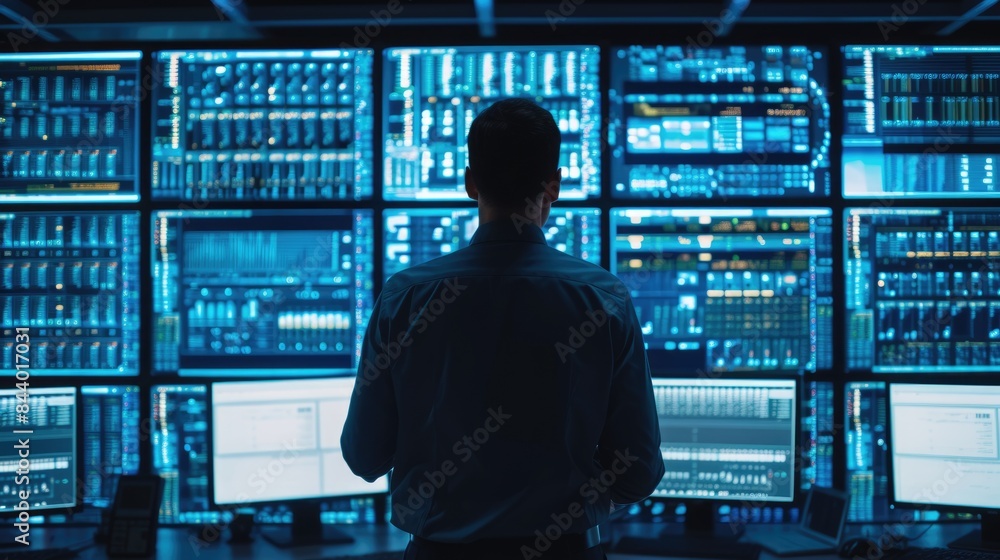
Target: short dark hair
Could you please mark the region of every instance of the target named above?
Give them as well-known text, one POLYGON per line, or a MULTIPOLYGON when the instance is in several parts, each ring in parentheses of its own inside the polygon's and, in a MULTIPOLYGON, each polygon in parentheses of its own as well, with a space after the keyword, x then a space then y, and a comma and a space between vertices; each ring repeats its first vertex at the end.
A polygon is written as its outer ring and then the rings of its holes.
POLYGON ((559 166, 561 133, 551 113, 529 99, 513 98, 498 101, 480 113, 471 124, 468 135, 468 156, 472 177, 484 202, 502 208, 518 208, 525 205, 525 199, 534 200, 542 191, 559 166))

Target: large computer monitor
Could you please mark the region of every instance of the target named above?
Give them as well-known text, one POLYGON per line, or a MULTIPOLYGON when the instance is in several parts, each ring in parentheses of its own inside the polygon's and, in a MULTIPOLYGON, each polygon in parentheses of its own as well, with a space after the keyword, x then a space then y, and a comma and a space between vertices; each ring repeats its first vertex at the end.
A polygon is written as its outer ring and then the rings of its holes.
POLYGON ((373 307, 373 213, 369 210, 175 210, 154 212, 152 275, 153 286, 154 372, 220 376, 292 376, 356 373, 364 328, 373 307))
POLYGON ((535 101, 551 112, 563 136, 559 165, 563 170, 560 196, 564 199, 585 199, 599 196, 601 180, 601 94, 598 80, 600 51, 598 46, 507 46, 390 48, 385 51, 383 128, 384 144, 384 197, 388 200, 465 200, 464 173, 468 163, 466 142, 469 127, 479 112, 502 98, 521 97, 535 101))
POLYGON ((843 181, 845 197, 980 198, 1000 196, 996 172, 1000 159, 1000 100, 997 93, 1000 86, 1000 46, 950 46, 853 45, 844 47, 843 130, 843 181))
MULTIPOLYGON (((404 269, 450 253, 468 245, 479 226, 478 209, 446 208, 385 209, 383 217, 385 232, 385 277, 389 276, 404 269)), ((566 253, 596 264, 600 264, 600 210, 595 208, 554 208, 543 229, 548 245, 566 253)))
POLYGON ((212 468, 213 502, 219 506, 238 506, 279 502, 291 502, 294 519, 290 530, 264 534, 267 539, 282 546, 344 541, 345 537, 320 524, 319 500, 323 498, 387 493, 389 477, 383 477, 374 483, 368 483, 352 473, 341 453, 340 440, 356 378, 352 376, 338 378, 237 382, 217 382, 212 385, 212 468))
POLYGON ((0 201, 6 204, 26 202, 134 202, 139 200, 139 139, 140 69, 141 51, 119 52, 37 53, 0 54, 0 201))
POLYGON ((140 271, 139 212, 98 212, 75 209, 71 212, 0 212, 0 328, 4 337, 0 344, 0 363, 13 365, 16 346, 14 337, 17 328, 30 328, 34 342, 28 352, 33 375, 137 376, 139 368, 139 313, 140 271))
POLYGON ((797 495, 797 454, 796 438, 801 429, 798 423, 798 387, 796 379, 724 379, 704 377, 700 378, 653 378, 653 387, 661 434, 661 450, 666 472, 651 497, 684 502, 687 508, 685 519, 685 535, 694 537, 714 534, 714 508, 724 502, 754 507, 772 503, 792 503, 797 495))
POLYGON ((729 372, 775 372, 798 373, 832 368, 832 313, 833 309, 832 210, 819 208, 754 209, 748 208, 686 209, 620 208, 611 211, 611 269, 631 291, 647 348, 648 357, 653 373, 686 375, 695 372, 714 375, 729 372))
POLYGON ((154 53, 152 173, 151 186, 154 199, 209 200, 359 200, 373 196, 373 128, 372 49, 335 49, 331 50, 167 51, 154 53))
MULTIPOLYGON (((0 474, 5 482, 0 487, 0 517, 13 517, 22 523, 37 515, 68 513, 80 508, 78 478, 77 389, 72 387, 36 387, 28 381, 27 385, 0 390, 0 445, 4 451, 0 466, 0 474)), ((18 384, 12 372, 10 387, 18 384)), ((15 536, 29 534, 19 528, 15 536)), ((23 339, 22 344, 31 345, 30 339, 23 339)))
POLYGON ((704 49, 693 45, 634 46, 611 49, 608 142, 611 153, 612 196, 623 198, 678 198, 720 200, 765 196, 821 197, 830 195, 830 103, 827 88, 827 62, 824 50, 801 46, 712 46, 704 49))
POLYGON ((949 547, 1000 552, 1000 396, 1000 385, 985 385, 889 383, 889 400, 891 440, 891 494, 893 504, 921 509, 948 510, 981 513, 981 529, 950 543, 949 547))
POLYGON ((847 369, 880 373, 949 373, 966 372, 993 374, 1000 365, 1000 314, 996 297, 1000 290, 1000 274, 995 269, 995 259, 1000 253, 1000 213, 990 209, 869 207, 846 209, 844 274, 846 278, 847 369))
POLYGON ((100 508, 110 507, 113 502, 119 476, 137 474, 139 470, 140 414, 139 386, 112 385, 108 386, 82 386, 81 393, 82 423, 81 427, 82 441, 83 496, 84 504, 100 508))

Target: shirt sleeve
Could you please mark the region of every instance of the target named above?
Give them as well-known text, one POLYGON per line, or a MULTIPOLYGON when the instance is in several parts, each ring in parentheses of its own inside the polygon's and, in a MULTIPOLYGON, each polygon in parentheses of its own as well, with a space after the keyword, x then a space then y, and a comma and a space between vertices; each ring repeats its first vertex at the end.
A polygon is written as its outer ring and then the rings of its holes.
POLYGON ((654 490, 664 475, 665 469, 660 449, 661 438, 649 367, 639 322, 631 297, 626 295, 622 318, 624 326, 624 342, 622 351, 615 363, 615 370, 612 377, 608 411, 604 429, 599 443, 597 457, 603 468, 609 469, 617 475, 610 489, 612 502, 622 504, 633 503, 648 497, 654 490))
POLYGON ((351 398, 347 417, 340 440, 344 458, 353 473, 369 482, 373 482, 388 472, 392 466, 396 448, 397 424, 398 415, 391 374, 392 362, 383 336, 388 330, 381 313, 382 301, 381 295, 376 302, 363 340, 355 387, 351 398))

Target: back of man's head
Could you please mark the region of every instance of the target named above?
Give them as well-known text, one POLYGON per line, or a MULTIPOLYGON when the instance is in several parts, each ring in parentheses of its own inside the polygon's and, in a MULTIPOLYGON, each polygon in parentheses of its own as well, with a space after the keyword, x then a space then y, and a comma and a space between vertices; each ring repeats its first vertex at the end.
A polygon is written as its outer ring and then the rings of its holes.
POLYGON ((525 197, 533 201, 558 174, 561 134, 551 113, 530 100, 513 98, 497 102, 480 113, 473 121, 468 136, 469 168, 482 201, 498 208, 511 209, 525 207, 525 197))

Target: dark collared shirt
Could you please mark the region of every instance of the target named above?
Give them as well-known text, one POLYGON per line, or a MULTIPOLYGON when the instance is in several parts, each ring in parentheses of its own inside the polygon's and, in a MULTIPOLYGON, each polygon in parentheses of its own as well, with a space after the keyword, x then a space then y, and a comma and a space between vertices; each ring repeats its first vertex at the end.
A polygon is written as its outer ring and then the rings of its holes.
POLYGON ((641 331, 632 302, 623 283, 605 269, 563 253, 546 245, 543 232, 536 225, 503 220, 482 224, 468 247, 396 274, 386 284, 377 301, 364 340, 358 377, 341 441, 345 459, 355 474, 372 481, 391 470, 391 523, 410 533, 434 541, 467 542, 477 539, 532 536, 554 524, 564 533, 581 533, 607 519, 611 503, 631 503, 649 496, 664 474, 659 428, 641 331))

